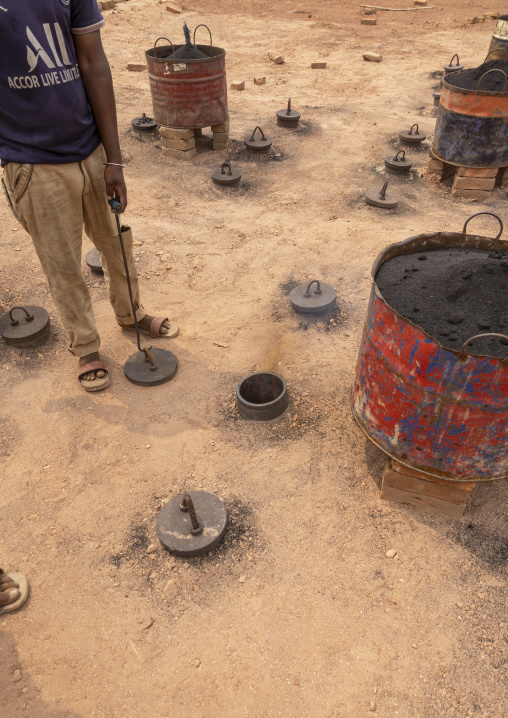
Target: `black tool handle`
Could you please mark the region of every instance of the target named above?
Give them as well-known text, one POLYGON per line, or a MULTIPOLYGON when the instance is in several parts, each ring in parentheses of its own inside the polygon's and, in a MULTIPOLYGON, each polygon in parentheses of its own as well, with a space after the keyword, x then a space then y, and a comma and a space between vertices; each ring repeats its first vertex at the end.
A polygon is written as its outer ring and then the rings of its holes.
POLYGON ((116 198, 115 198, 108 200, 108 203, 113 211, 113 212, 117 214, 122 212, 122 205, 120 201, 116 198))

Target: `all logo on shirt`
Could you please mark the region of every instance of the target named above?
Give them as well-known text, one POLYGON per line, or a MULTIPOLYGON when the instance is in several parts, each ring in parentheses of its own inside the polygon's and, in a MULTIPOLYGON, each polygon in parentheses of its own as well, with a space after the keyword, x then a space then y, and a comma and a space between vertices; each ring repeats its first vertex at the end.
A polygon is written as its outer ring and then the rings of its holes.
MULTIPOLYGON (((80 75, 78 65, 70 59, 64 37, 59 23, 54 23, 52 28, 51 23, 45 23, 37 34, 27 26, 26 31, 28 42, 26 52, 28 67, 26 76, 8 77, 9 87, 15 89, 31 89, 61 84, 78 79, 80 75), (44 72, 45 68, 51 72, 44 72), (39 74, 34 74, 36 69, 39 74)), ((65 4, 71 0, 60 0, 65 4)))

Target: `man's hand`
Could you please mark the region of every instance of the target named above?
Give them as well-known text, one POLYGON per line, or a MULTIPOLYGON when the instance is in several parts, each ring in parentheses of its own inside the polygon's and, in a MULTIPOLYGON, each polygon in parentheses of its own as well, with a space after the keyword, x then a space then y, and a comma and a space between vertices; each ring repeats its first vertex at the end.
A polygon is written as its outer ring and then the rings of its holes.
POLYGON ((112 165, 106 165, 104 175, 108 200, 117 197, 121 203, 122 207, 122 213, 127 208, 127 191, 122 168, 112 165))

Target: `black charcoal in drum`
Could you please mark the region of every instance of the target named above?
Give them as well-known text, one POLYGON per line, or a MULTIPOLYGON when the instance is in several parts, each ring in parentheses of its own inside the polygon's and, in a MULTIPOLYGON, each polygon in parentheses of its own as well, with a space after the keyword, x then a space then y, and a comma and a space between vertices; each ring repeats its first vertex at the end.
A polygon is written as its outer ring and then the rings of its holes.
MULTIPOLYGON (((479 82, 483 75, 492 69, 501 70, 508 76, 508 61, 504 60, 495 59, 487 62, 474 69, 461 71, 446 76, 446 82, 454 87, 470 90, 476 90, 479 82)), ((494 72, 487 75, 481 82, 479 89, 480 92, 502 92, 505 84, 505 76, 500 72, 494 72)))
MULTIPOLYGON (((446 348, 459 351, 465 341, 473 336, 487 332, 508 335, 508 252, 471 249, 450 248, 432 250, 394 257, 384 262, 378 270, 375 281, 385 301, 400 315, 419 327, 446 348)), ((485 338, 471 343, 468 347, 468 353, 504 358, 508 356, 507 345, 503 339, 485 338)))
POLYGON ((208 56, 196 47, 191 41, 190 32, 185 21, 183 27, 185 41, 185 45, 182 46, 174 53, 173 58, 181 60, 190 60, 208 58, 208 56))
POLYGON ((190 60, 208 58, 208 56, 200 50, 194 45, 184 45, 174 52, 174 55, 169 55, 168 60, 173 58, 180 60, 190 60))

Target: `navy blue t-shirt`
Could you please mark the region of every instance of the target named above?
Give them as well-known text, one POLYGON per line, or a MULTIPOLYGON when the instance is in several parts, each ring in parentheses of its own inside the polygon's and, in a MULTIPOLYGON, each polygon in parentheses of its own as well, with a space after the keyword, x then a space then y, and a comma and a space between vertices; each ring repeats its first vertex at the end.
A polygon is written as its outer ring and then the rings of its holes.
POLYGON ((9 162, 55 164, 76 162, 87 158, 98 146, 100 139, 80 75, 72 35, 91 32, 102 27, 104 22, 96 0, 0 0, 0 157, 3 165, 9 162))

